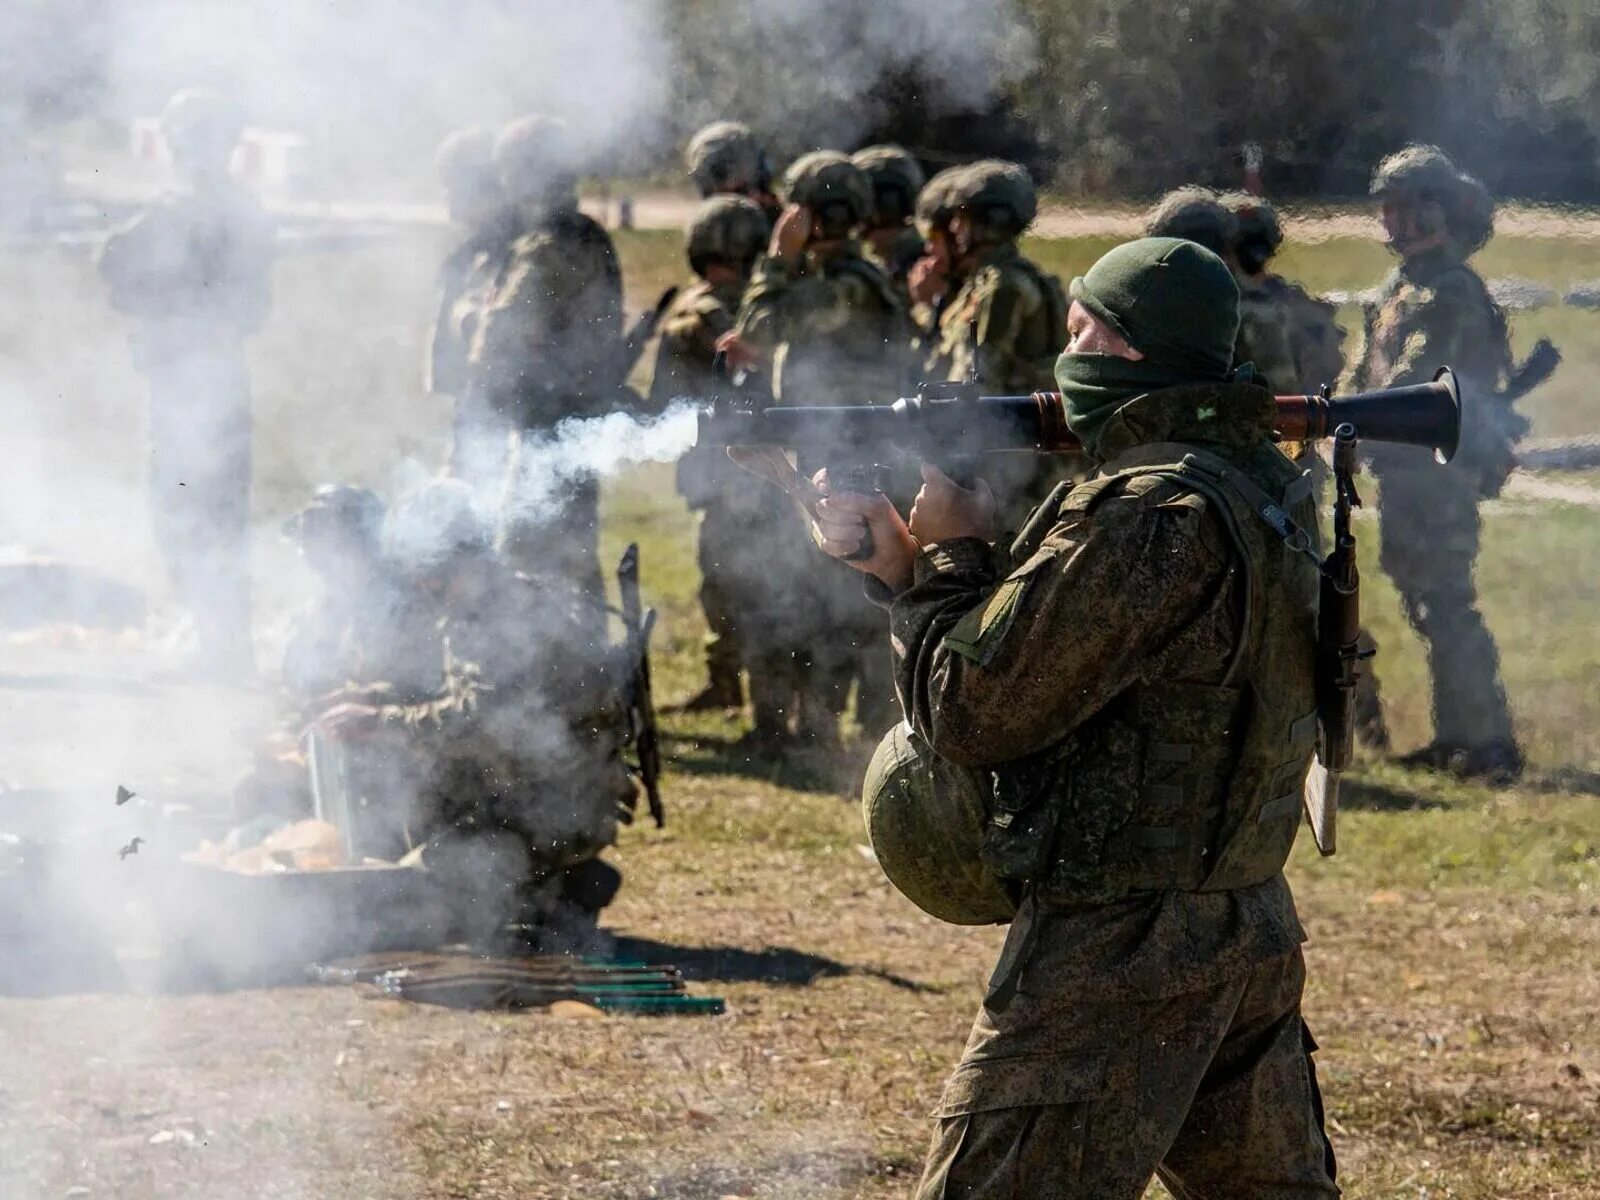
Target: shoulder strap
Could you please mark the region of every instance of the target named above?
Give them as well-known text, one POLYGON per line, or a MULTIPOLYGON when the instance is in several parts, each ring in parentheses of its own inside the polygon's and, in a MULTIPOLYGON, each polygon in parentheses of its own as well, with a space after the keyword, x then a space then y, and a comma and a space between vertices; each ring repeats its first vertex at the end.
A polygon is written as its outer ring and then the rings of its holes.
POLYGON ((1241 470, 1214 453, 1183 443, 1157 443, 1140 446, 1118 459, 1113 479, 1152 474, 1175 480, 1211 500, 1245 567, 1246 600, 1240 637, 1222 683, 1230 686, 1259 641, 1265 605, 1253 558, 1241 526, 1240 509, 1253 513, 1293 552, 1305 555, 1321 570, 1314 536, 1296 523, 1287 511, 1308 484, 1299 479, 1291 483, 1283 496, 1274 498, 1241 470))

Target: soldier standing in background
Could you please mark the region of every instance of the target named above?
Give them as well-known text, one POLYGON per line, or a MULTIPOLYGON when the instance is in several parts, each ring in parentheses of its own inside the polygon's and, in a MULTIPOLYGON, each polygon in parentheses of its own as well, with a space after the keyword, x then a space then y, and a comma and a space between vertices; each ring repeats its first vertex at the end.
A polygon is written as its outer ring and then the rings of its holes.
POLYGON ((945 300, 962 285, 963 279, 951 232, 951 223, 956 211, 956 195, 964 167, 958 166, 945 169, 928 181, 919 195, 915 212, 916 225, 923 239, 923 254, 908 271, 907 288, 914 325, 924 344, 937 332, 945 300))
POLYGON ((242 117, 224 97, 200 88, 177 92, 161 114, 161 130, 184 188, 157 202, 107 242, 99 264, 114 308, 132 319, 133 362, 150 384, 150 490, 154 533, 181 602, 194 614, 199 636, 202 675, 232 680, 252 673, 249 532, 252 457, 250 394, 244 342, 263 325, 269 307, 274 234, 255 197, 230 178, 230 159, 242 128, 242 117))
MULTIPOLYGON (((1246 289, 1241 277, 1240 323, 1234 365, 1251 364, 1258 380, 1275 393, 1288 394, 1298 390, 1299 372, 1295 362, 1289 320, 1280 306, 1259 288, 1246 289)), ((1145 233, 1153 237, 1176 237, 1196 242, 1221 258, 1240 279, 1242 273, 1234 252, 1238 239, 1238 219, 1218 194, 1204 187, 1188 186, 1169 192, 1147 215, 1145 233)))
POLYGON ((1261 303, 1276 306, 1287 326, 1297 379, 1285 391, 1313 394, 1323 385, 1334 386, 1344 373, 1343 343, 1347 333, 1336 321, 1336 306, 1308 294, 1303 288, 1268 270, 1268 264, 1283 243, 1283 231, 1273 206, 1265 199, 1242 192, 1226 193, 1221 199, 1236 218, 1236 230, 1233 255, 1241 288, 1242 306, 1246 311, 1261 303))
POLYGON ((1493 231, 1493 202, 1480 182, 1462 172, 1436 147, 1415 145, 1386 158, 1375 171, 1371 190, 1379 202, 1389 247, 1401 260, 1366 313, 1364 337, 1348 382, 1356 391, 1427 382, 1442 365, 1456 370, 1465 413, 1463 447, 1448 469, 1438 470, 1422 450, 1376 444, 1367 450, 1380 485, 1380 564, 1395 584, 1408 619, 1426 644, 1432 679, 1433 741, 1401 761, 1470 775, 1506 779, 1517 777, 1523 762, 1499 672, 1497 647, 1476 605, 1473 572, 1481 535, 1478 502, 1498 492, 1510 470, 1521 422, 1498 393, 1512 368, 1506 318, 1466 260, 1486 243, 1493 231))
MULTIPOLYGON (((872 404, 899 394, 905 374, 911 326, 891 281, 864 257, 852 232, 868 219, 874 199, 866 175, 843 154, 817 150, 798 159, 785 173, 782 190, 785 207, 745 295, 734 330, 718 342, 732 366, 766 372, 778 403, 798 405, 872 404)), ((797 733, 824 751, 834 746, 851 681, 858 680, 857 711, 862 727, 872 732, 892 722, 896 711, 887 660, 879 644, 881 621, 846 568, 825 564, 831 571, 804 570, 782 584, 792 589, 783 628, 793 652, 774 652, 774 668, 785 668, 785 692, 798 696, 797 733)), ((800 462, 804 475, 823 464, 800 462)))
MULTIPOLYGON (((947 229, 960 287, 940 306, 937 325, 928 335, 922 378, 936 382, 975 380, 986 393, 1011 394, 1054 389, 1053 365, 1066 339, 1067 302, 1059 279, 1022 254, 1017 242, 1037 214, 1036 188, 1022 166, 994 159, 966 165, 948 184, 950 213, 947 229)), ((980 471, 997 497, 1003 529, 1014 529, 1059 478, 1058 464, 1045 456, 995 455, 980 471)))
MULTIPOLYGON (((677 463, 677 488, 692 510, 700 511, 697 558, 701 576, 700 600, 709 631, 706 647, 707 686, 683 706, 687 712, 738 707, 742 702, 741 668, 749 669, 755 740, 768 750, 787 738, 785 722, 792 699, 774 691, 774 682, 786 678, 785 665, 766 662, 771 653, 788 653, 772 635, 787 619, 787 600, 771 581, 788 573, 773 568, 776 547, 804 551, 803 541, 777 490, 734 466, 724 452, 695 448, 677 463)), ((688 259, 698 281, 677 293, 661 315, 630 380, 655 410, 682 396, 711 396, 728 385, 713 368, 718 339, 731 330, 754 265, 771 234, 767 216, 754 202, 739 196, 723 195, 707 200, 697 212, 687 232, 688 259)))
POLYGON ((470 350, 475 324, 494 271, 513 235, 513 216, 504 200, 493 160, 494 132, 484 128, 466 128, 451 134, 439 147, 436 162, 439 178, 445 192, 448 215, 461 237, 440 266, 434 325, 425 368, 425 387, 430 393, 452 399, 455 404, 449 469, 452 474, 483 486, 503 474, 511 427, 494 413, 474 411, 468 385, 470 350))
MULTIPOLYGON (((513 208, 514 238, 492 281, 474 334, 469 369, 472 404, 517 428, 520 454, 565 418, 595 416, 612 410, 621 397, 623 362, 621 273, 611 238, 600 225, 579 211, 576 188, 580 150, 564 122, 532 115, 507 125, 496 140, 493 156, 504 197, 513 208)), ((566 483, 560 495, 548 494, 548 481, 534 476, 533 456, 525 457, 522 469, 514 459, 502 519, 503 549, 514 564, 577 581, 597 602, 605 595, 598 562, 599 486, 593 478, 566 483)))
POLYGON ((907 280, 912 266, 923 256, 924 242, 915 222, 917 200, 925 182, 924 172, 914 157, 898 145, 875 145, 863 149, 852 155, 852 162, 865 173, 873 189, 874 209, 862 231, 862 251, 895 284, 909 312, 910 302, 907 280))
POLYGON ((703 127, 692 137, 685 150, 685 166, 702 199, 718 195, 738 195, 754 201, 773 222, 780 208, 772 189, 773 173, 767 154, 748 127, 741 122, 719 121, 703 127))

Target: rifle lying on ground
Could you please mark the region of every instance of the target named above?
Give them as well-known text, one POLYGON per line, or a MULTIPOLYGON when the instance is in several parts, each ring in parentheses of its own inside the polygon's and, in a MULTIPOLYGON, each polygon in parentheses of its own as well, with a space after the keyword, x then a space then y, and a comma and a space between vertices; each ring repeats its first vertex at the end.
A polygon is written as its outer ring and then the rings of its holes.
MULTIPOLYGON (((1083 449, 1068 429, 1061 395, 1044 391, 1025 396, 981 396, 970 382, 938 387, 880 406, 749 406, 726 400, 701 412, 698 445, 765 452, 739 460, 788 491, 808 511, 818 497, 782 455, 787 449, 828 467, 830 480, 866 481, 909 455, 937 463, 960 482, 982 454, 999 452, 1072 453, 1083 449)), ((1321 744, 1306 790, 1306 804, 1317 845, 1324 855, 1333 853, 1340 776, 1352 759, 1355 692, 1365 655, 1360 646, 1359 585, 1351 514, 1361 503, 1354 484, 1359 438, 1431 449, 1438 463, 1449 463, 1461 441, 1461 403, 1454 374, 1443 367, 1432 382, 1341 397, 1322 395, 1277 396, 1276 433, 1285 441, 1307 442, 1334 436, 1334 545, 1318 566, 1322 577, 1318 643, 1321 744)), ((1286 512, 1271 502, 1260 515, 1280 533, 1296 528, 1286 512)), ((1309 554, 1311 538, 1295 531, 1309 554)))

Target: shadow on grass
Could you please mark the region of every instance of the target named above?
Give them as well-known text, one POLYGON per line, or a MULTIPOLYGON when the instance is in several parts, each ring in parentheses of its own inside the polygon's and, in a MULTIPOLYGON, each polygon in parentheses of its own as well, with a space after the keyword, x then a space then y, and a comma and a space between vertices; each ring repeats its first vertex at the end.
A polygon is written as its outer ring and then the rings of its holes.
POLYGON ((793 790, 854 794, 876 743, 860 739, 841 750, 830 752, 801 746, 779 753, 755 753, 738 738, 711 734, 682 733, 663 730, 661 737, 664 757, 675 771, 690 776, 726 776, 757 780, 793 790))
POLYGON ((851 976, 875 978, 902 990, 918 993, 934 993, 940 989, 879 968, 842 963, 838 960, 789 947, 771 947, 755 950, 732 946, 681 946, 643 938, 617 937, 615 944, 616 957, 656 964, 670 964, 679 968, 687 979, 702 982, 736 983, 755 982, 803 987, 822 979, 851 976))
POLYGON ((1352 779, 1347 777, 1342 784, 1339 799, 1340 809, 1384 812, 1437 810, 1449 807, 1442 801, 1402 786, 1370 779, 1352 779))

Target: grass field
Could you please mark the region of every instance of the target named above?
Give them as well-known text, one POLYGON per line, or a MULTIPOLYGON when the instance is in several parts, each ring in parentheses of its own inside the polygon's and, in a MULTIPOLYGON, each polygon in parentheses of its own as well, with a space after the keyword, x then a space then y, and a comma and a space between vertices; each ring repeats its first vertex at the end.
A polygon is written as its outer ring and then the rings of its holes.
MULTIPOLYGON (((628 830, 614 856, 629 878, 608 920, 624 951, 681 962, 700 990, 728 996, 731 1015, 716 1020, 570 1019, 435 1012, 323 989, 172 998, 108 997, 0 1001, 0 1043, 14 1081, 0 1081, 0 1193, 10 1177, 57 1197, 76 1185, 117 1197, 885 1197, 907 1194, 930 1129, 926 1115, 958 1050, 998 942, 997 931, 943 927, 898 898, 865 855, 855 807, 779 767, 766 779, 735 773, 724 748, 742 727, 731 717, 666 717, 668 828, 628 830), (148 1138, 185 1121, 203 1130, 202 1149, 148 1138)), ((1525 787, 1497 793, 1365 761, 1353 777, 1338 857, 1322 861, 1302 843, 1290 870, 1310 937, 1308 1006, 1348 1197, 1411 1200, 1588 1197, 1600 1194, 1600 807, 1589 783, 1600 771, 1600 542, 1592 509, 1503 503, 1488 516, 1479 584, 1534 770, 1525 787)), ((254 349, 258 397, 257 509, 265 530, 324 479, 392 483, 403 455, 429 470, 441 456, 445 417, 416 382, 431 250, 392 246, 283 263, 274 322, 254 349)), ((138 483, 139 403, 116 326, 86 300, 86 265, 50 255, 0 266, 9 296, 29 296, 30 314, 3 327, 20 386, 0 392, 4 421, 44 438, 26 472, 37 488, 75 488, 52 529, 94 545, 97 522, 138 483)), ((606 494, 606 547, 641 541, 648 599, 659 607, 658 697, 679 700, 700 683, 692 519, 671 492, 669 468, 649 467, 609 483, 606 494)), ((1528 403, 1537 435, 1600 431, 1598 315, 1551 308, 1517 318, 1518 347, 1548 333, 1568 355, 1561 377, 1528 403)), ((1405 748, 1428 736, 1422 659, 1367 545, 1370 616, 1397 741, 1405 748)), ((1600 276, 1600 246, 1502 238, 1484 254, 1487 271, 1559 283, 1600 276)), ((1283 269, 1317 287, 1364 287, 1388 267, 1379 247, 1337 240, 1285 253, 1283 269)), ((620 239, 634 309, 679 275, 676 236, 641 232, 620 239)), ((283 551, 263 536, 256 570, 269 600, 287 599, 298 582, 283 551)), ((1065 276, 1089 264, 1103 241, 1035 242, 1030 249, 1065 276)), ((148 575, 148 550, 124 536, 105 555, 148 575)), ((9 514, 24 534, 34 513, 9 514)))

